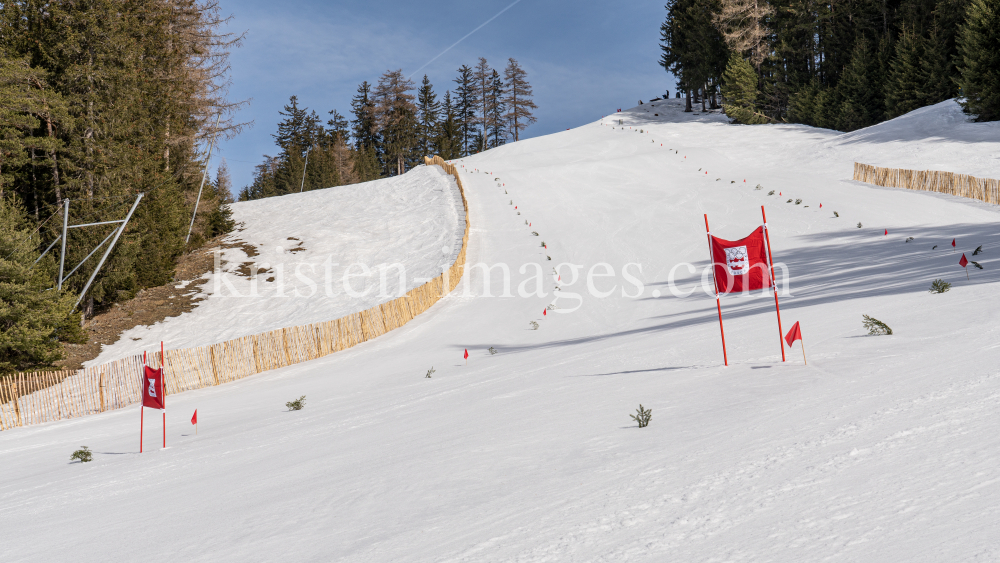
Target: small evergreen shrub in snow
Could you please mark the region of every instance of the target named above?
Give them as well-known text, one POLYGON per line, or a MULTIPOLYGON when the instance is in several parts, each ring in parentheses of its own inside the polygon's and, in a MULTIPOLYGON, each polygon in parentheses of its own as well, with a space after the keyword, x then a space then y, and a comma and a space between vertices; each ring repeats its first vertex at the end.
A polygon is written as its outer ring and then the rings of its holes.
POLYGON ((800 205, 802 203, 802 199, 796 199, 795 202, 796 205, 800 205))
POLYGON ((532 330, 538 330, 539 326, 539 325, 536 321, 532 321, 529 323, 532 328, 532 330))
POLYGON ((491 346, 488 350, 491 355, 493 355, 497 354, 497 350, 493 347, 491 346))
POLYGON ((788 203, 792 203, 793 200, 791 199, 789 199, 785 202, 788 203))
POLYGON ((638 423, 638 427, 642 428, 648 426, 651 419, 651 409, 644 409, 641 403, 637 410, 637 414, 631 415, 629 416, 638 423))
POLYGON ((531 231, 533 232, 531 234, 534 236, 539 236, 539 233, 535 231, 531 231))
POLYGON ((292 401, 287 402, 286 405, 289 411, 296 411, 300 410, 304 407, 305 401, 306 396, 301 396, 299 399, 292 401))
POLYGON ((974 251, 972 254, 974 256, 979 255, 977 254, 983 253, 982 246, 983 245, 979 245, 974 251))
POLYGON ((425 378, 431 378, 431 374, 436 372, 436 370, 432 366, 427 372, 425 378))
POLYGON ((982 270, 983 268, 978 262, 969 260, 971 261, 968 262, 978 269, 982 270))
POLYGON ((912 241, 913 239, 914 241, 914 237, 909 237, 903 242, 907 243, 912 241))
POLYGON ((757 184, 755 188, 755 190, 762 190, 763 188, 764 187, 760 184, 757 184))
POLYGON ((81 446, 81 449, 75 450, 71 456, 71 461, 77 460, 83 463, 92 461, 92 453, 90 449, 85 446, 81 446))
POLYGON ((863 315, 863 326, 869 331, 869 335, 892 335, 893 333, 892 329, 884 323, 867 315, 863 315))
POLYGON ((839 218, 839 213, 836 211, 833 212, 834 216, 839 218))
POLYGON ((769 196, 774 195, 775 191, 776 190, 771 190, 767 195, 769 196))
POLYGON ((859 222, 858 221, 857 228, 862 228, 862 224, 863 223, 859 222))
POLYGON ((930 292, 938 294, 946 292, 950 290, 951 284, 941 279, 935 279, 931 285, 930 292))

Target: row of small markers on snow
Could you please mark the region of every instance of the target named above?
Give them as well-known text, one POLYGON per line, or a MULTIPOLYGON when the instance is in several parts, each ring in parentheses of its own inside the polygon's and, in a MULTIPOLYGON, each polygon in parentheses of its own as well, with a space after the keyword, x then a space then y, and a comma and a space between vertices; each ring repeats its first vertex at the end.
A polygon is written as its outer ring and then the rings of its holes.
MULTIPOLYGON (((543 310, 543 316, 547 316, 547 308, 543 310)), ((547 250, 547 245, 543 242, 541 246, 547 250)), ((466 354, 465 358, 467 361, 468 355, 467 348, 464 354, 466 354)), ((530 229, 532 223, 526 221, 530 229)), ((557 276, 557 281, 561 281, 561 276, 557 276)), ((485 172, 486 174, 493 175, 493 172, 485 172)), ((476 172, 480 172, 480 169, 472 169, 476 172)), ((501 182, 501 187, 505 187, 505 183, 501 182)), ((517 210, 518 206, 514 205, 514 209, 517 210)), ((466 168, 464 164, 461 167, 466 168)))

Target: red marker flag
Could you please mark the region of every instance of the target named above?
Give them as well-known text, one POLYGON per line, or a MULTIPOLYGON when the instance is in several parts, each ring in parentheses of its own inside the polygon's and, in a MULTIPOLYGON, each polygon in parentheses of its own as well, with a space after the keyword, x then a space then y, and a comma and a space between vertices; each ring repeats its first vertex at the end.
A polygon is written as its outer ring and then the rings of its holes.
POLYGON ((718 292, 722 294, 755 290, 771 287, 771 278, 769 274, 763 227, 759 227, 748 236, 736 241, 728 241, 714 236, 710 236, 711 251, 713 260, 715 284, 718 292))
POLYGON ((464 359, 468 359, 469 355, 467 349, 465 349, 464 355, 464 359))
POLYGON ((547 310, 545 309, 543 309, 543 316, 547 316, 547 310))
POLYGON ((163 394, 163 369, 154 369, 148 366, 144 366, 143 393, 143 407, 158 409, 165 409, 165 404, 163 394))
POLYGON ((956 241, 954 238, 953 241, 952 240, 951 245, 953 248, 956 247, 956 241))
POLYGON ((790 348, 793 346, 794 341, 803 339, 802 338, 799 322, 796 322, 791 328, 785 337, 785 340, 790 348))
POLYGON ((791 348, 795 340, 799 340, 802 348, 804 364, 807 365, 806 356, 804 350, 804 341, 802 338, 799 322, 796 322, 792 327, 785 337, 785 340, 790 348, 791 348))
POLYGON ((191 419, 191 424, 193 425, 197 425, 197 410, 195 410, 193 415, 191 419))
POLYGON ((967 275, 967 279, 970 279, 968 275, 968 271, 966 267, 968 263, 968 261, 964 253, 963 254, 959 262, 959 265, 964 268, 966 268, 967 275))
POLYGON ((884 235, 887 236, 888 232, 886 228, 884 235))

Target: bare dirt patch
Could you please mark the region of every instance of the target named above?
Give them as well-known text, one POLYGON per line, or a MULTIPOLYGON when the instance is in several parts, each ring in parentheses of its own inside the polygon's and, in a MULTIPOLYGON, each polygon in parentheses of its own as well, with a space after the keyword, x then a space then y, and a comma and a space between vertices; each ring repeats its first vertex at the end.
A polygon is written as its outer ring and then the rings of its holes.
MULTIPOLYGON (((201 287, 208 281, 203 275, 211 272, 214 266, 214 249, 219 248, 241 248, 251 257, 257 255, 257 250, 250 244, 239 242, 223 244, 224 235, 209 241, 202 247, 180 257, 175 269, 174 280, 162 286, 141 290, 133 299, 116 304, 88 319, 83 328, 90 338, 86 344, 64 344, 66 358, 55 364, 64 369, 80 369, 83 363, 98 356, 103 345, 109 345, 118 341, 122 333, 137 326, 147 326, 192 310, 202 299, 197 296, 201 287)), ((252 263, 246 262, 240 267, 240 273, 249 277, 252 263)))

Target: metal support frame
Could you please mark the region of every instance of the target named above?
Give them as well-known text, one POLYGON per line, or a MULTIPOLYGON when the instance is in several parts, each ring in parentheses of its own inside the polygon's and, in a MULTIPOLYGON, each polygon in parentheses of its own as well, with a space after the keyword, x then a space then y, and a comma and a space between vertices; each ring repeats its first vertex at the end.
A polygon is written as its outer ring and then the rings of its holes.
POLYGON ((109 240, 110 240, 117 230, 116 228, 81 261, 81 262, 68 273, 66 274, 65 278, 67 279, 78 269, 91 257, 109 240))
POLYGON ((304 185, 304 181, 308 164, 308 159, 309 153, 312 147, 307 147, 305 158, 304 168, 302 177, 300 185, 300 193, 304 192, 303 191, 304 185))
POLYGON ((36 260, 33 264, 33 266, 37 264, 55 245, 55 244, 61 240, 62 235, 58 236, 36 260))
POLYGON ((62 240, 60 262, 57 288, 60 290, 62 289, 64 266, 66 252, 66 248, 68 225, 68 213, 70 201, 68 198, 63 200, 64 216, 62 235, 61 236, 62 240))
POLYGON ((68 228, 76 228, 94 226, 109 224, 116 224, 124 222, 123 220, 117 220, 115 221, 108 221, 89 223, 85 224, 75 225, 68 226, 68 228))
POLYGON ((119 228, 115 230, 113 239, 86 283, 75 304, 74 309, 80 304, 98 273, 113 249, 143 197, 145 193, 139 193, 133 205, 119 228))
MULTIPOLYGON (((189 226, 189 230, 185 239, 185 245, 189 242, 198 207, 200 203, 200 200, 207 175, 207 170, 209 165, 217 134, 212 137, 210 144, 207 158, 200 186, 191 220, 189 226)), ((217 115, 216 130, 218 129, 218 124, 221 117, 221 113, 217 115)))

